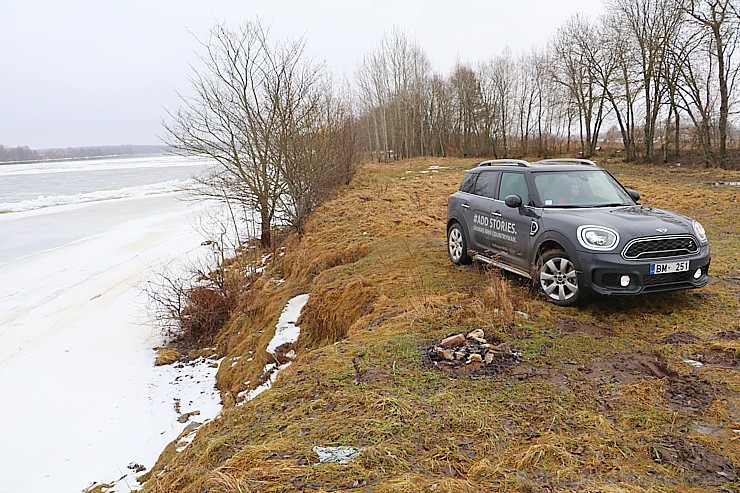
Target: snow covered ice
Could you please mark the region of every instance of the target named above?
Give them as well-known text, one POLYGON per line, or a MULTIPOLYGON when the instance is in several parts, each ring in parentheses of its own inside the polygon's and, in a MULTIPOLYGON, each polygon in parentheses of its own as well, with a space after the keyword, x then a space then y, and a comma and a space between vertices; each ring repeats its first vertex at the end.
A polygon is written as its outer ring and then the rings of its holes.
MULTIPOLYGON (((107 192, 97 184, 97 170, 92 169, 83 194, 55 190, 50 178, 48 193, 67 205, 0 214, 0 395, 3 401, 0 407, 0 490, 19 493, 45 491, 76 492, 95 482, 110 482, 129 474, 115 489, 123 492, 136 485, 130 463, 151 467, 164 447, 188 426, 176 420, 182 414, 199 410, 190 420, 201 422, 214 418, 220 410, 219 396, 213 384, 218 362, 204 360, 182 368, 153 366, 154 348, 162 343, 161 336, 152 328, 145 313, 146 297, 141 286, 172 259, 199 258, 211 252, 201 244, 205 238, 193 228, 194 218, 210 206, 183 201, 175 183, 160 185, 162 177, 124 179, 124 173, 152 173, 152 167, 186 167, 194 164, 166 158, 147 161, 140 159, 109 164, 109 168, 124 168, 107 192)), ((9 177, 48 178, 44 172, 65 176, 59 165, 0 166, 0 201, 7 209, 29 198, 1 194, 9 177)), ((84 173, 88 163, 68 163, 75 173, 84 173)))

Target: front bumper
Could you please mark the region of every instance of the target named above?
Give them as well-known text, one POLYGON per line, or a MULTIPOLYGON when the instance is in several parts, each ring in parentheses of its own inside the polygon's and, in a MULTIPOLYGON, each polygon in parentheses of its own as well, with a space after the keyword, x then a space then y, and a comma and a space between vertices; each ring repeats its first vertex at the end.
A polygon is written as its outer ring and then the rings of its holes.
POLYGON ((664 258, 638 261, 626 260, 618 253, 598 253, 587 251, 578 251, 579 264, 581 276, 579 280, 588 288, 596 293, 610 295, 636 295, 642 293, 697 288, 707 285, 711 257, 708 245, 703 245, 696 254, 677 258, 664 258), (686 260, 690 261, 689 270, 684 272, 660 274, 650 274, 650 263, 660 263, 686 260), (620 283, 620 278, 625 275, 630 275, 630 283, 624 287, 620 283), (701 268, 701 276, 694 279, 694 273, 701 268))

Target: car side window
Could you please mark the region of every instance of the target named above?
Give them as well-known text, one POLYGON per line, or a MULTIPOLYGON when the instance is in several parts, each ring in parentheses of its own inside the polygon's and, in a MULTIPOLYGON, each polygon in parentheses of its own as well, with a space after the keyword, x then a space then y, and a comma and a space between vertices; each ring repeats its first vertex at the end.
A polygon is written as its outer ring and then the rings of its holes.
POLYGON ((495 194, 499 172, 484 171, 479 173, 478 174, 478 178, 476 182, 474 194, 489 198, 495 198, 495 194))
POLYGON ((523 205, 528 205, 530 201, 529 196, 528 187, 523 173, 518 173, 504 172, 502 175, 500 188, 499 190, 498 199, 503 201, 508 195, 517 195, 521 197, 523 205))
POLYGON ((478 173, 467 173, 462 182, 459 189, 461 192, 470 193, 474 193, 474 189, 477 177, 478 177, 478 173))

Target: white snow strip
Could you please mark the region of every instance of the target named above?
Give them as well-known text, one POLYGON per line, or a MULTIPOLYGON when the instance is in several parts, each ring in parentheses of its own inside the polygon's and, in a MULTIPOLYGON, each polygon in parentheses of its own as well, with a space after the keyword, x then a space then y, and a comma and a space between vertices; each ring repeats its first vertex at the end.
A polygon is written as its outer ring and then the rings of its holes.
MULTIPOLYGON (((276 350, 284 344, 296 342, 300 334, 300 327, 295 324, 309 298, 309 294, 302 294, 291 299, 286 305, 282 312, 276 325, 275 334, 269 343, 266 349, 267 352, 274 355, 276 350)), ((265 366, 263 370, 263 376, 267 375, 266 381, 254 389, 242 391, 238 394, 239 406, 250 401, 262 393, 271 388, 277 377, 280 372, 291 365, 291 361, 279 366, 275 363, 270 363, 265 366)), ((294 359, 296 355, 295 351, 291 350, 285 355, 290 359, 294 359)), ((251 357, 246 361, 252 361, 251 357)), ((245 384, 249 385, 250 381, 245 384)))
POLYGON ((197 428, 183 437, 178 441, 176 451, 179 453, 185 450, 189 444, 193 441, 197 433, 197 428))
POLYGON ((106 158, 83 160, 38 162, 7 165, 0 166, 0 176, 11 176, 88 171, 115 170, 129 170, 153 168, 184 167, 201 165, 205 166, 214 165, 211 160, 199 158, 188 158, 180 156, 145 156, 147 157, 106 158))
POLYGON ((296 326, 295 323, 309 298, 309 294, 302 294, 291 299, 286 305, 280 316, 276 326, 275 334, 266 349, 267 352, 274 355, 277 348, 287 343, 293 343, 297 341, 300 333, 300 327, 296 326))
POLYGON ((147 185, 122 188, 113 190, 107 190, 69 195, 47 196, 39 196, 35 199, 16 202, 0 203, 0 213, 19 212, 35 210, 55 206, 103 201, 107 200, 155 195, 176 192, 192 186, 195 182, 191 180, 172 180, 164 182, 147 185))
POLYGON ((689 359, 685 359, 682 361, 696 368, 699 368, 703 366, 703 363, 700 362, 695 360, 689 359))
POLYGON ((243 391, 238 394, 238 400, 242 399, 238 405, 242 405, 252 400, 262 393, 271 388, 277 377, 280 372, 291 365, 293 362, 288 362, 278 367, 272 366, 271 370, 269 370, 269 377, 265 382, 254 389, 243 391))

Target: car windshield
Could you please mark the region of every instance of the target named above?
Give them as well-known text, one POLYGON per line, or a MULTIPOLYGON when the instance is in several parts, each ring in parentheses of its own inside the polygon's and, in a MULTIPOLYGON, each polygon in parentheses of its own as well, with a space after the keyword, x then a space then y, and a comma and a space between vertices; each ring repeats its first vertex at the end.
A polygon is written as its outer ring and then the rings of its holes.
POLYGON ((599 207, 635 205, 634 201, 616 181, 613 177, 603 170, 579 170, 575 171, 562 171, 540 172, 534 174, 534 182, 542 207, 599 207))

